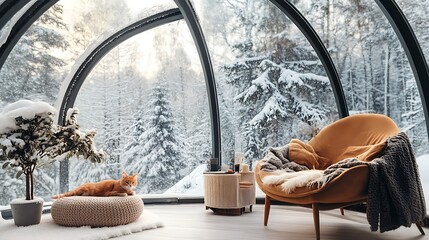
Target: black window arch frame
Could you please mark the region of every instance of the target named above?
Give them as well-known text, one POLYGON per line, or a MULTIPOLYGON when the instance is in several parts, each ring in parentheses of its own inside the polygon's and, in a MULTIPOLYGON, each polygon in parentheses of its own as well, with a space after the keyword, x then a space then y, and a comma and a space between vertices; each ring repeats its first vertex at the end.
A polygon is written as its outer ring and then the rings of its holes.
MULTIPOLYGON (((400 8, 394 0, 375 0, 394 30, 407 56, 417 84, 423 108, 429 139, 429 74, 428 65, 420 45, 407 19, 400 8)), ((220 135, 219 112, 217 101, 216 86, 212 68, 210 58, 201 28, 196 15, 189 0, 175 0, 177 6, 178 6, 182 16, 187 23, 197 47, 205 74, 209 99, 209 104, 211 104, 212 134, 213 157, 217 157, 220 165, 220 153, 221 149, 220 140, 220 135)), ((320 38, 302 14, 296 9, 292 3, 287 0, 269 0, 274 4, 295 23, 314 48, 326 70, 334 93, 340 118, 348 115, 348 111, 338 74, 326 48, 320 38)), ((13 27, 5 42, 0 47, 0 71, 11 51, 18 41, 30 26, 47 10, 59 1, 57 0, 37 0, 19 19, 13 27)), ((4 27, 7 22, 21 9, 31 1, 27 0, 5 0, 0 6, 0 28, 4 27)), ((64 111, 59 115, 59 119, 64 119, 64 111)))
MULTIPOLYGON (((114 48, 123 42, 138 34, 163 25, 183 19, 181 12, 176 8, 174 8, 155 14, 131 24, 112 34, 91 50, 86 51, 86 55, 80 56, 84 58, 83 62, 78 64, 76 70, 68 75, 63 83, 67 85, 62 100, 59 104, 58 123, 64 125, 66 121, 67 110, 74 107, 74 104, 81 87, 88 75, 103 57, 114 48)), ((69 165, 67 161, 60 161, 60 191, 63 192, 68 191, 69 185, 69 165)))

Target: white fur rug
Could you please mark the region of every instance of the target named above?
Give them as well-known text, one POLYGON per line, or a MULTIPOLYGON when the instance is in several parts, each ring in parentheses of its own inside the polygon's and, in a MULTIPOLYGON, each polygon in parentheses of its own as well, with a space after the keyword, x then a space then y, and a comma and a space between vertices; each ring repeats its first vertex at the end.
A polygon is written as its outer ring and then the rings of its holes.
POLYGON ((43 214, 41 224, 24 227, 16 227, 13 220, 3 220, 0 216, 0 239, 3 240, 29 239, 34 240, 46 240, 50 239, 73 240, 81 239, 90 240, 101 240, 130 234, 150 229, 154 229, 159 227, 163 227, 163 224, 156 215, 150 212, 145 209, 138 220, 129 224, 112 227, 92 228, 87 226, 85 227, 66 227, 55 224, 50 214, 43 214))
POLYGON ((296 172, 286 172, 283 170, 277 170, 272 172, 272 175, 269 175, 263 178, 262 181, 264 184, 271 185, 281 185, 283 191, 288 193, 292 193, 296 188, 301 187, 307 186, 309 187, 324 175, 322 170, 307 170, 296 172))

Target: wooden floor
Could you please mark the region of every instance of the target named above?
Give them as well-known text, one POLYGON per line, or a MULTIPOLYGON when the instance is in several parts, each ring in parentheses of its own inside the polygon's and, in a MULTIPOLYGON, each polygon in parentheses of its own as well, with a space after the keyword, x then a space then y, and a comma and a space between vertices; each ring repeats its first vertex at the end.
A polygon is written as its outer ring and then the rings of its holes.
MULTIPOLYGON (((183 239, 214 240, 225 239, 238 240, 265 239, 274 240, 279 239, 283 240, 288 239, 315 239, 315 232, 313 224, 312 210, 304 208, 291 206, 280 206, 276 205, 272 206, 267 227, 263 226, 263 205, 255 205, 251 214, 247 208, 245 213, 240 216, 226 216, 214 215, 211 210, 205 210, 204 204, 174 204, 156 205, 146 204, 144 208, 159 216, 163 220, 165 227, 157 229, 144 231, 121 237, 114 239, 121 239, 134 240, 141 239, 162 240, 183 239)), ((415 225, 410 228, 402 227, 396 230, 383 233, 377 232, 371 232, 365 214, 349 211, 345 211, 345 216, 341 215, 339 210, 333 210, 320 212, 321 239, 346 239, 350 240, 375 239, 386 240, 403 239, 429 239, 428 235, 422 236, 415 225)), ((424 228, 425 232, 429 235, 429 228, 424 228)))

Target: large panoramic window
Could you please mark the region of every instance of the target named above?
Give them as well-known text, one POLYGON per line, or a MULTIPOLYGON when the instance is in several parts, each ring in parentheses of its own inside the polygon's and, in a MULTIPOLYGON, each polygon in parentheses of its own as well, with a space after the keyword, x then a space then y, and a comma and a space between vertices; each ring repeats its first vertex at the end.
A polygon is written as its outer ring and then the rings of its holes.
MULTIPOLYGON (((213 153, 213 139, 208 94, 201 60, 186 21, 182 19, 156 27, 138 34, 117 45, 111 43, 112 49, 101 54, 105 54, 83 81, 74 103, 80 111, 77 120, 82 129, 97 129, 96 146, 107 153, 106 162, 97 165, 81 159, 69 159, 67 174, 60 176, 60 167, 58 162, 35 171, 36 195, 47 200, 66 186, 64 178, 71 189, 83 183, 109 179, 118 179, 123 171, 139 175, 138 194, 191 195, 203 197, 203 174, 213 153)), ((215 78, 220 119, 222 169, 232 168, 234 161, 243 160, 253 168, 256 161, 264 157, 270 147, 283 146, 293 138, 308 141, 323 127, 339 118, 338 108, 325 68, 305 36, 284 13, 269 0, 241 0, 233 1, 191 0, 209 51, 215 78)), ((338 72, 350 114, 378 113, 390 116, 409 137, 415 152, 425 193, 429 199, 429 144, 424 111, 416 82, 407 57, 393 29, 375 1, 367 0, 354 1, 350 0, 325 1, 311 0, 293 0, 293 4, 306 18, 324 43, 338 72)), ((45 101, 59 108, 67 82, 89 53, 104 40, 130 24, 167 10, 173 10, 181 18, 174 0, 61 0, 41 15, 19 40, 0 67, 0 109, 20 99, 45 101)), ((397 0, 415 32, 427 59, 429 55, 429 5, 415 0, 397 0)), ((7 206, 12 199, 23 196, 25 179, 15 177, 15 172, 0 169, 0 206, 7 206)), ((28 5, 15 15, 0 31, 0 46, 4 46, 15 23, 35 1, 30 1, 28 5)))
POLYGON ((291 138, 298 138, 308 140, 317 133, 320 128, 338 118, 338 114, 333 93, 324 69, 314 50, 299 29, 285 16, 283 12, 267 0, 252 0, 248 1, 227 1, 223 2, 201 1, 193 1, 203 28, 208 47, 213 61, 218 90, 219 108, 221 119, 222 145, 222 163, 225 167, 231 167, 235 159, 244 157, 245 161, 252 167, 255 161, 262 159, 267 153, 268 148, 287 144, 291 138))
MULTIPOLYGON (((211 152, 210 120, 205 82, 195 45, 184 21, 179 21, 141 34, 120 45, 107 54, 86 79, 74 104, 81 110, 77 120, 84 129, 97 129, 96 143, 98 148, 102 148, 109 154, 106 163, 94 165, 87 161, 70 159, 69 176, 70 187, 74 187, 84 182, 96 181, 109 178, 118 179, 122 170, 131 173, 139 173, 141 180, 139 184, 138 193, 196 194, 202 196, 202 181, 196 182, 187 175, 193 176, 204 171, 211 152)), ((2 85, 0 99, 0 108, 19 99, 42 100, 53 105, 58 102, 58 94, 65 78, 77 67, 75 63, 95 44, 136 20, 145 18, 159 12, 175 7, 174 1, 80 1, 64 1, 53 6, 38 19, 22 37, 10 54, 0 72, 0 81, 2 85)), ((55 163, 44 168, 39 168, 35 174, 37 196, 50 200, 50 196, 60 191, 59 163, 55 163)), ((24 183, 22 178, 15 178, 15 172, 0 170, 0 205, 8 205, 11 200, 24 195, 24 183)), ((1 31, 3 37, 8 31, 1 31)))
MULTIPOLYGON (((319 34, 327 47, 331 55, 340 75, 350 113, 354 114, 363 112, 378 113, 388 115, 395 121, 402 131, 406 132, 412 143, 420 168, 420 174, 427 197, 429 193, 429 161, 428 134, 422 105, 416 82, 406 55, 392 27, 376 3, 370 0, 358 1, 341 0, 336 2, 328 1, 322 2, 318 1, 302 2, 296 5, 304 14, 319 34)), ((415 31, 426 54, 429 41, 427 34, 427 21, 423 21, 427 17, 428 5, 420 2, 403 0, 398 1, 415 31)))
MULTIPOLYGON (((370 0, 360 1, 352 1, 344 0, 334 4, 331 0, 323 3, 318 1, 297 4, 298 8, 302 11, 319 34, 327 47, 338 70, 345 93, 350 113, 370 112, 388 115, 397 123, 402 130, 408 133, 418 156, 428 152, 427 143, 428 139, 420 97, 412 71, 406 55, 392 27, 376 3, 370 0)), ((421 22, 421 18, 409 18, 413 26, 417 20, 421 22)))
POLYGON ((185 22, 181 20, 142 33, 118 46, 105 56, 87 78, 78 95, 75 104, 81 111, 79 123, 86 128, 95 128, 99 130, 97 138, 98 144, 109 154, 105 164, 92 165, 85 161, 76 160, 70 161, 70 185, 74 187, 86 182, 120 177, 121 172, 125 171, 129 174, 138 173, 139 179, 137 194, 158 193, 197 194, 202 195, 202 182, 196 182, 187 175, 196 176, 207 169, 207 162, 211 155, 211 140, 208 101, 204 79, 196 48, 185 22))
MULTIPOLYGON (((80 0, 76 1, 64 0, 54 5, 39 18, 26 32, 13 49, 0 71, 0 83, 3 87, 0 97, 0 106, 24 98, 43 100, 53 104, 55 103, 63 79, 70 71, 76 60, 98 39, 128 25, 132 22, 176 6, 172 1, 147 2, 143 4, 135 4, 139 1, 128 0, 98 1, 80 0)), ((0 39, 5 40, 9 32, 10 24, 1 30, 0 39)))
MULTIPOLYGON (((420 141, 419 148, 417 151, 417 161, 419 165, 420 175, 423 184, 423 188, 425 193, 427 205, 429 205, 429 147, 426 126, 426 121, 424 115, 421 99, 418 94, 417 86, 413 84, 408 84, 408 88, 404 90, 408 100, 408 113, 405 114, 410 123, 406 133, 411 133, 417 143, 420 141)), ((396 0, 398 4, 407 18, 420 44, 426 59, 429 65, 429 32, 426 30, 429 29, 429 5, 422 1, 416 1, 396 0)), ((410 80, 410 76, 405 79, 410 80)), ((429 212, 429 207, 427 207, 427 211, 429 212)))

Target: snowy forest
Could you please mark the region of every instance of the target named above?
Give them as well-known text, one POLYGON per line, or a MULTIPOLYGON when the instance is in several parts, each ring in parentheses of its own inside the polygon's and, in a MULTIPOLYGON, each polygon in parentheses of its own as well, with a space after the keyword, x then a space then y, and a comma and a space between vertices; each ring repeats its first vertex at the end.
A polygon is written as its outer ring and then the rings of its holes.
MULTIPOLYGON (((89 182, 119 178, 122 171, 139 174, 138 194, 186 193, 203 191, 189 176, 206 169, 206 165, 212 154, 210 115, 206 87, 201 65, 192 37, 183 19, 142 33, 117 46, 100 61, 85 81, 74 104, 80 111, 78 122, 84 129, 97 129, 96 144, 108 154, 106 164, 95 164, 76 159, 69 159, 70 188, 89 182)), ((323 127, 339 118, 333 93, 325 71, 315 52, 302 33, 277 7, 267 0, 194 0, 193 4, 202 26, 214 67, 221 120, 222 164, 227 168, 238 152, 244 154, 246 162, 253 166, 254 162, 264 157, 269 147, 286 145, 292 137, 307 141, 323 127)), ((406 56, 392 28, 374 1, 328 0, 291 0, 310 22, 325 44, 339 73, 350 113, 372 112, 389 115, 411 139, 417 157, 428 153, 428 138, 422 106, 416 83, 406 56)), ((55 105, 63 82, 81 55, 105 36, 135 21, 163 9, 175 6, 173 0, 164 7, 136 5, 138 1, 86 0, 71 1, 61 0, 34 23, 14 48, 0 72, 0 108, 19 99, 42 100, 55 105)), ((429 53, 429 5, 413 0, 398 0, 428 57, 429 53)), ((59 163, 35 171, 36 195, 49 200, 50 196, 59 192, 59 163)), ((23 178, 16 179, 14 173, 0 170, 0 205, 8 205, 11 199, 23 196, 24 189, 23 178)), ((7 24, 0 32, 0 41, 9 33, 7 24)))

